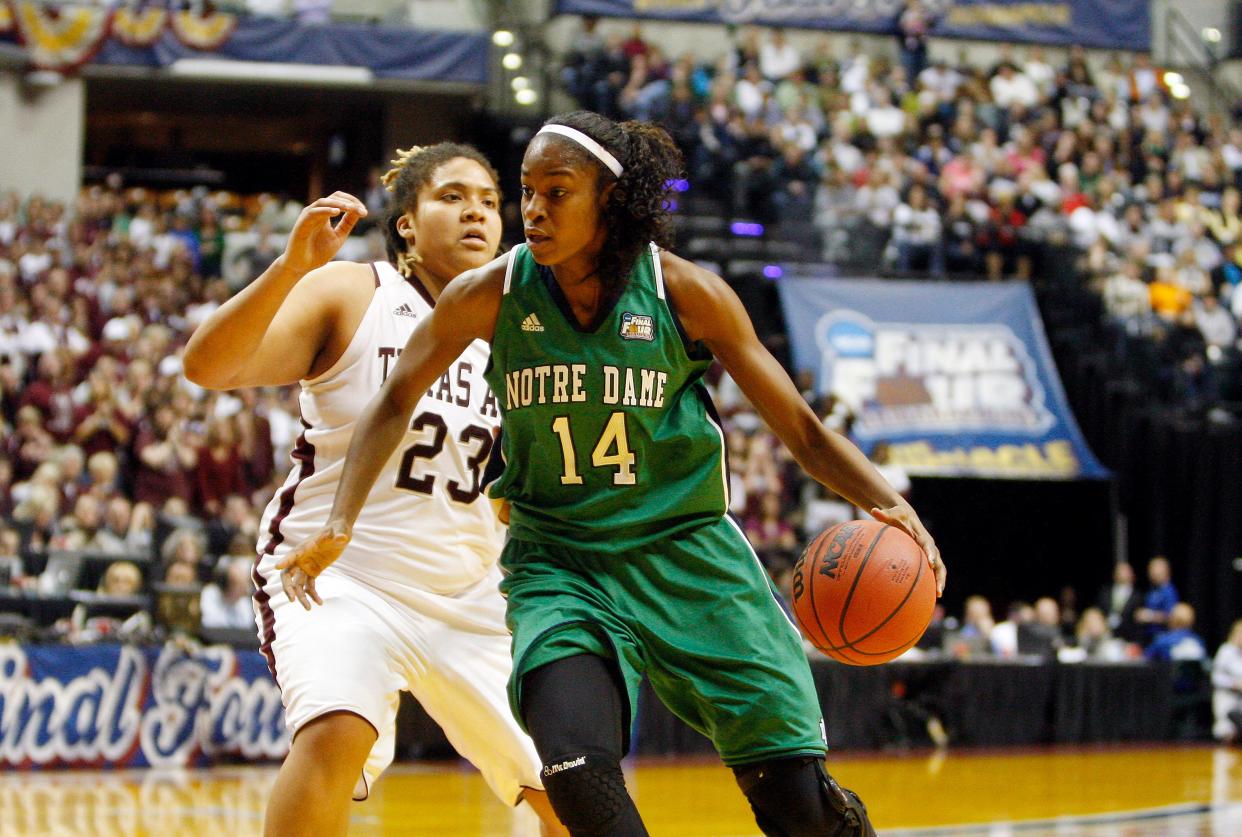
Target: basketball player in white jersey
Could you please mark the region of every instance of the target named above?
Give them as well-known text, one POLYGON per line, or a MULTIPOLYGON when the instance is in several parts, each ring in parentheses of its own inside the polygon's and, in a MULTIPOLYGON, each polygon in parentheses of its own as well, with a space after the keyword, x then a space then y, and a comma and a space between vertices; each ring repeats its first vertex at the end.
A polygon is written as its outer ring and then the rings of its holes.
POLYGON ((481 489, 482 474, 499 424, 499 410, 483 376, 490 355, 486 343, 476 340, 422 400, 402 444, 371 493, 342 560, 297 593, 276 565, 292 546, 305 540, 326 522, 356 420, 394 365, 409 336, 453 276, 493 260, 501 234, 497 175, 479 151, 446 143, 401 153, 383 182, 392 195, 385 226, 389 263, 329 262, 366 209, 354 196, 338 192, 303 209, 283 254, 258 279, 217 310, 194 334, 184 355, 187 378, 212 390, 301 383, 302 434, 292 452, 294 468, 264 514, 253 579, 261 647, 280 687, 293 742, 269 800, 266 834, 345 834, 350 799, 365 799, 374 781, 393 758, 399 690, 410 690, 460 752, 477 766, 494 792, 510 805, 526 800, 540 816, 545 834, 565 834, 542 791, 538 754, 511 716, 505 691, 512 660, 496 561, 503 543, 503 527, 481 489))

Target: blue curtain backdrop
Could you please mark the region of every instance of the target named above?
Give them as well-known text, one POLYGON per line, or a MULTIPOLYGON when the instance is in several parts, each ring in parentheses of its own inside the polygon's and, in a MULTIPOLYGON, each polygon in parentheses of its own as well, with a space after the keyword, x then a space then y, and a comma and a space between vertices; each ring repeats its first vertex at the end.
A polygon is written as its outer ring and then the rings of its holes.
MULTIPOLYGON (((924 5, 936 15, 932 36, 1065 45, 1079 44, 1090 47, 1135 50, 1150 50, 1150 4, 1144 0, 927 0, 924 5)), ((557 13, 673 20, 710 23, 749 23, 842 31, 857 31, 881 34, 893 31, 895 20, 904 6, 903 0, 872 0, 863 3, 849 0, 645 0, 557 0, 557 13)))

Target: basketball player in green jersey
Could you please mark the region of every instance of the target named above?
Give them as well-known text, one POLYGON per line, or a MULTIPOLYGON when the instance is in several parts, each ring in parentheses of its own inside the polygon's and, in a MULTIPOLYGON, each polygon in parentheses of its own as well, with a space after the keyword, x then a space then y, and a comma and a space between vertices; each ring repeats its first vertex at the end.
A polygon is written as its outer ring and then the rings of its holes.
POLYGON ((821 713, 801 642, 757 559, 726 511, 728 486, 723 439, 701 377, 715 356, 810 475, 872 515, 907 531, 924 549, 942 592, 946 573, 934 543, 914 512, 852 444, 824 427, 756 335, 741 303, 721 278, 654 246, 667 240, 666 185, 680 170, 680 156, 665 131, 640 123, 617 124, 594 113, 579 112, 549 121, 530 143, 521 166, 526 245, 450 283, 433 313, 416 329, 383 389, 359 419, 328 525, 284 560, 313 591, 314 577, 339 556, 370 486, 404 433, 414 405, 473 338, 492 342, 492 366, 486 375, 502 407, 504 471, 490 491, 510 504, 510 540, 501 558, 515 658, 509 694, 515 715, 531 734, 544 765, 543 776, 552 807, 573 835, 625 837, 647 833, 625 786, 619 762, 628 747, 638 685, 644 674, 670 709, 711 739, 748 799, 761 829, 768 835, 874 835, 863 804, 826 774, 821 713))

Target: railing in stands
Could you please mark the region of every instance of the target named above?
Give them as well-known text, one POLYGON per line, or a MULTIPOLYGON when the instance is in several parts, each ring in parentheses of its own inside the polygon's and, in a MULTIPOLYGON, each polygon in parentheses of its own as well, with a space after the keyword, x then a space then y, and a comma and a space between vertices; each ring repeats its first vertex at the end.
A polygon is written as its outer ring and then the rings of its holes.
POLYGON ((1208 91, 1209 99, 1207 106, 1210 112, 1224 111, 1229 112, 1242 101, 1242 90, 1232 83, 1220 77, 1217 67, 1223 57, 1203 36, 1178 8, 1171 3, 1165 3, 1164 8, 1164 49, 1165 63, 1192 72, 1208 91))

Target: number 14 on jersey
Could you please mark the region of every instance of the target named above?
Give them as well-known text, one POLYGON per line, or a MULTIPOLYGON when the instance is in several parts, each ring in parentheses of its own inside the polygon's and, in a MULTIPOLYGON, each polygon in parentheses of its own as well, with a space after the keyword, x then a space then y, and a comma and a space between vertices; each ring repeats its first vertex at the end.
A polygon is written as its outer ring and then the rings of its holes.
MULTIPOLYGON (((614 485, 636 485, 636 475, 634 471, 636 456, 630 449, 627 436, 625 412, 615 411, 610 416, 591 453, 591 465, 596 468, 615 467, 612 481, 614 485)), ((560 479, 562 485, 581 485, 584 481, 577 469, 577 460, 574 443, 573 431, 569 416, 558 416, 552 421, 551 429, 559 438, 563 462, 563 467, 560 479)))

